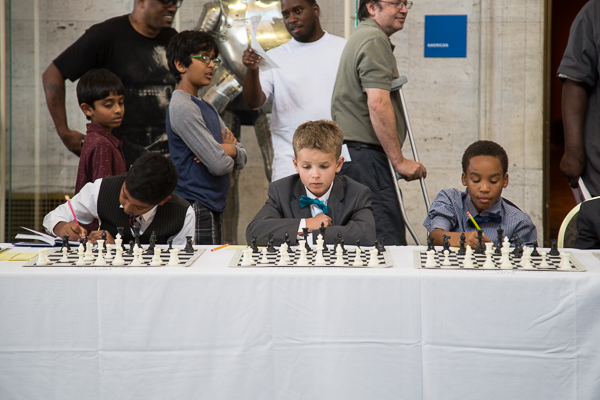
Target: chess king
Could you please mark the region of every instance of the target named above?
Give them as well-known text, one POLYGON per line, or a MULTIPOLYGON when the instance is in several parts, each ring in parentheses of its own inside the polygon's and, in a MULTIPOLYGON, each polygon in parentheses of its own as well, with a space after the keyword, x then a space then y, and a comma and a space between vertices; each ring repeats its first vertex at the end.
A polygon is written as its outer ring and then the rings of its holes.
POLYGON ((93 243, 100 239, 104 230, 107 234, 107 242, 112 244, 117 233, 117 227, 131 227, 124 230, 123 239, 126 243, 134 238, 134 227, 139 226, 139 240, 141 244, 149 244, 151 232, 155 231, 158 244, 166 244, 169 237, 173 237, 173 245, 186 245, 186 236, 194 236, 195 214, 189 203, 173 192, 177 182, 177 173, 171 160, 157 153, 149 153, 137 159, 127 173, 94 181, 85 185, 79 193, 68 203, 62 204, 45 216, 43 224, 46 230, 60 237, 69 236, 69 240, 76 240, 88 233, 80 224, 89 224, 95 219, 99 220, 99 230, 90 232, 88 238, 93 243))

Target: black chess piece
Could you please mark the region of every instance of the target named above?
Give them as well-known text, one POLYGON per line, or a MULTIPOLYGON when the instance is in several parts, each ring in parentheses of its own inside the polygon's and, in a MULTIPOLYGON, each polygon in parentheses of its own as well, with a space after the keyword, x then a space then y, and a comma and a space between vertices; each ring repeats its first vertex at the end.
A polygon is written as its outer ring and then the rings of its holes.
POLYGON ((540 254, 537 249, 538 245, 538 243, 536 240, 533 245, 533 252, 532 250, 531 255, 532 257, 536 257, 540 256, 540 254))
POLYGON ((501 254, 501 248, 502 248, 504 232, 502 228, 500 226, 497 230, 497 241, 496 245, 495 254, 501 254))
MULTIPOLYGON (((120 236, 121 239, 124 239, 124 231, 124 227, 117 227, 117 231, 120 236)), ((121 246, 124 251, 125 249, 125 245, 124 240, 121 242, 121 246)))
POLYGON ((252 252, 254 253, 258 253, 260 252, 257 245, 257 237, 255 236, 253 236, 251 240, 251 244, 252 252))
POLYGON ((153 255, 156 242, 157 239, 155 231, 152 231, 152 233, 149 239, 149 245, 147 249, 144 253, 144 254, 149 255, 153 255))
POLYGON ((560 252, 558 250, 557 244, 557 240, 555 239, 551 239, 551 249, 549 253, 550 256, 559 256, 560 254, 560 252))
POLYGON ((102 241, 103 239, 106 244, 107 237, 107 233, 104 229, 101 235, 102 241))
POLYGON ((193 236, 186 236, 186 245, 184 249, 184 252, 193 254, 194 252, 192 237, 193 236))
POLYGON ((84 246, 87 246, 88 240, 89 242, 88 236, 89 238, 89 232, 87 232, 86 231, 85 236, 84 246))
POLYGON ((381 248, 381 251, 383 252, 387 251, 386 250, 384 243, 384 237, 380 237, 378 240, 380 244, 381 248))
POLYGON ((133 251, 135 243, 134 240, 130 240, 129 242, 129 246, 130 246, 126 253, 126 254, 131 255, 133 255, 133 251))
POLYGON ((173 237, 169 237, 167 241, 168 246, 169 246, 167 250, 167 252, 168 252, 173 249, 173 242, 174 238, 173 237))
POLYGON ((62 250, 62 249, 66 247, 69 252, 71 249, 69 241, 69 236, 67 235, 65 236, 63 236, 62 241, 61 252, 62 250))
POLYGON ((135 243, 137 246, 141 247, 140 236, 141 236, 140 234, 141 224, 137 221, 135 221, 134 229, 135 243))
POLYGON ((478 243, 476 248, 474 252, 476 254, 485 254, 485 251, 483 243, 483 231, 479 229, 478 231, 477 229, 477 237, 478 243))
POLYGON ((361 244, 360 239, 357 239, 356 241, 356 245, 359 249, 361 246, 361 244))
POLYGON ((303 239, 305 242, 305 247, 308 253, 312 251, 312 249, 308 243, 308 228, 304 227, 306 228, 303 228, 303 234, 302 232, 303 238, 303 239))
POLYGON ((429 251, 433 250, 435 253, 434 240, 434 239, 430 237, 428 237, 427 240, 427 251, 429 251))
POLYGON ((285 232, 284 235, 283 239, 284 243, 286 243, 289 249, 289 246, 291 246, 291 240, 288 232, 285 232))
POLYGON ((457 255, 463 255, 463 257, 466 253, 466 246, 465 248, 466 237, 464 232, 462 232, 460 238, 459 245, 460 245, 457 255))
POLYGON ((319 229, 320 234, 323 240, 323 252, 328 252, 328 250, 327 246, 325 242, 325 234, 326 228, 324 227, 324 223, 321 223, 321 227, 319 229))
POLYGON ((377 249, 378 253, 378 255, 382 254, 382 248, 381 244, 378 239, 375 239, 373 246, 377 249))
POLYGON ((450 237, 451 236, 445 235, 442 236, 443 240, 443 248, 442 252, 447 251, 445 250, 450 251, 450 245, 449 241, 450 237))
POLYGON ((521 258, 523 254, 523 250, 522 243, 518 235, 515 234, 513 241, 514 245, 514 249, 512 253, 514 257, 519 259, 521 258))
POLYGON ((345 241, 342 237, 342 239, 340 239, 339 245, 340 245, 344 254, 346 253, 345 245, 345 241))
POLYGON ((269 253, 275 253, 276 251, 275 247, 274 246, 273 234, 268 234, 267 251, 269 253))

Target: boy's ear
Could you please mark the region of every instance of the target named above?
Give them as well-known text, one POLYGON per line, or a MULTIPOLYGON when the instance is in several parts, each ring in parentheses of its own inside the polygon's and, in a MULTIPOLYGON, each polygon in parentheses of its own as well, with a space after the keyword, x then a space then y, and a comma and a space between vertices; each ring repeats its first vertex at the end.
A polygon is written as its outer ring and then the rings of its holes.
POLYGON ((187 68, 183 65, 179 59, 175 59, 174 62, 174 64, 177 70, 182 74, 183 74, 186 72, 187 68))
POLYGON ((467 175, 463 172, 461 176, 461 181, 463 185, 463 186, 467 186, 466 176, 467 175))
POLYGON ((91 106, 86 103, 82 103, 80 106, 81 109, 84 114, 88 117, 92 117, 93 115, 94 110, 91 106))
POLYGON ((507 172, 504 177, 504 181, 503 188, 506 188, 508 186, 509 180, 509 176, 507 172))
POLYGON ((292 160, 297 173, 299 173, 299 169, 297 164, 297 160, 294 156, 292 160))
POLYGON ((162 206, 163 205, 169 201, 170 201, 172 197, 171 196, 170 194, 169 196, 168 196, 158 204, 158 206, 162 206))
POLYGON ((344 161, 344 157, 342 156, 341 155, 337 161, 336 166, 336 173, 339 173, 343 165, 344 161))

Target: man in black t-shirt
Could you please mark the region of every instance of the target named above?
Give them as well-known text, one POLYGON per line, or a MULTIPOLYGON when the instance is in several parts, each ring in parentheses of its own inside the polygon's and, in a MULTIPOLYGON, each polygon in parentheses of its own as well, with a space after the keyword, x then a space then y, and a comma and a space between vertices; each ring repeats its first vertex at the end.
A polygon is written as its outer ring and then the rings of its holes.
POLYGON ((55 59, 48 67, 43 75, 44 90, 48 107, 59 136, 67 148, 79 156, 85 135, 68 127, 65 105, 65 78, 74 81, 78 79, 87 71, 94 68, 106 68, 119 77, 125 86, 125 105, 126 111, 121 127, 113 130, 113 134, 123 141, 123 149, 127 165, 131 165, 136 158, 147 150, 159 151, 163 153, 168 153, 165 130, 165 121, 166 111, 171 94, 175 86, 175 82, 168 69, 166 57, 166 48, 170 40, 177 32, 171 27, 175 15, 183 0, 134 0, 134 7, 131 14, 112 18, 91 27, 74 43, 55 59))

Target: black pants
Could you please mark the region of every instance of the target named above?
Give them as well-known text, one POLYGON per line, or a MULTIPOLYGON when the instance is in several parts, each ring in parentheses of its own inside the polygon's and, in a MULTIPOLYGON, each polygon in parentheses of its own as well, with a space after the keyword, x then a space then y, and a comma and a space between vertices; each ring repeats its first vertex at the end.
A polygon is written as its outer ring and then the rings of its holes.
POLYGON ((222 213, 215 212, 207 208, 197 201, 190 201, 196 215, 195 234, 195 244, 200 245, 218 245, 222 244, 222 213))
POLYGON ((340 174, 345 175, 370 188, 372 196, 373 213, 375 221, 377 238, 383 237, 385 245, 406 245, 405 227, 400 210, 395 190, 395 183, 391 174, 386 154, 378 150, 365 148, 356 148, 347 146, 352 160, 343 164, 340 174))

